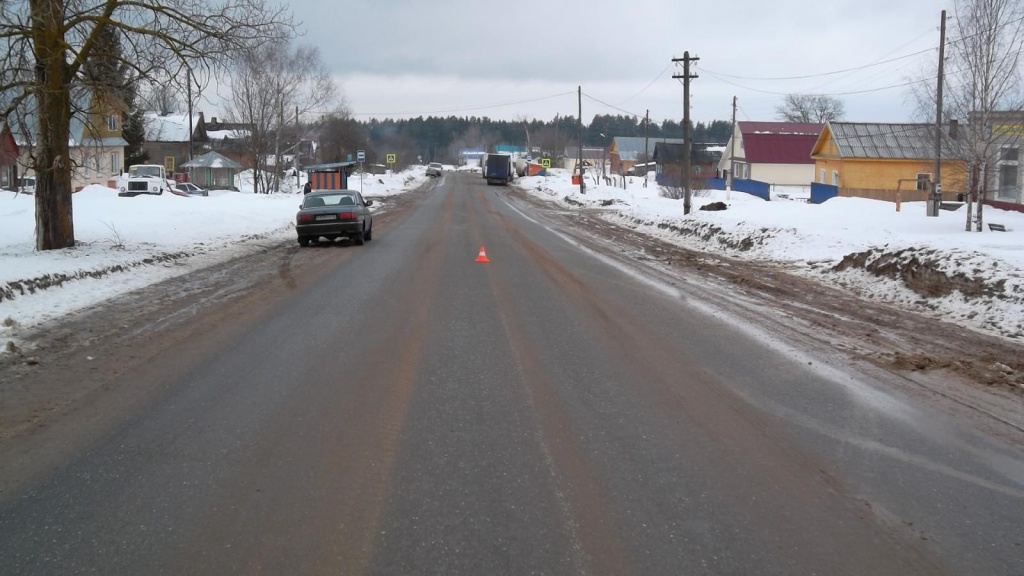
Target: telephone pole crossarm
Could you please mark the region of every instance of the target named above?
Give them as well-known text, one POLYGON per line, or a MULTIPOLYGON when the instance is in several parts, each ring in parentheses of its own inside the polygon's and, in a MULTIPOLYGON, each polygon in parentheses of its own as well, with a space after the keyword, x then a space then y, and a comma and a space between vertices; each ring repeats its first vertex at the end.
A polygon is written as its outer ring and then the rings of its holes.
POLYGON ((682 75, 676 74, 672 77, 676 79, 682 79, 684 88, 684 101, 683 105, 684 111, 683 127, 684 135, 684 170, 681 178, 684 189, 684 215, 688 215, 691 210, 691 177, 692 169, 691 165, 692 159, 691 152, 692 148, 690 124, 690 105, 689 101, 690 87, 690 80, 698 78, 697 74, 690 74, 690 63, 699 61, 699 57, 691 57, 686 50, 682 58, 672 58, 674 63, 683 62, 684 71, 682 75))

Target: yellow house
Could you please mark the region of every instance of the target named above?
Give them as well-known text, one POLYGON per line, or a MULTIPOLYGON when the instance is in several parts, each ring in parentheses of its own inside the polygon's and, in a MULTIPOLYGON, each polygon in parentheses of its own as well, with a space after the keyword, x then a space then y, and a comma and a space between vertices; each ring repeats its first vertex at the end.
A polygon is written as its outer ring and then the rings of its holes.
MULTIPOLYGON (((891 124, 873 123, 827 122, 810 154, 815 164, 815 182, 836 186, 839 196, 860 197, 896 202, 898 189, 902 201, 926 201, 935 162, 935 125, 912 123, 891 124)), ((943 198, 949 199, 966 190, 967 171, 963 160, 951 158, 942 161, 940 177, 943 198)), ((957 141, 943 135, 943 150, 950 155, 957 141)))
MULTIPOLYGON (((70 154, 72 165, 72 190, 77 191, 90 184, 108 185, 124 168, 124 150, 127 144, 122 135, 122 107, 117 99, 86 88, 78 88, 72 91, 72 115, 69 138, 70 154)), ((32 175, 30 157, 37 128, 37 116, 33 105, 20 115, 19 122, 11 129, 17 131, 15 137, 20 150, 19 163, 27 175, 32 175)))

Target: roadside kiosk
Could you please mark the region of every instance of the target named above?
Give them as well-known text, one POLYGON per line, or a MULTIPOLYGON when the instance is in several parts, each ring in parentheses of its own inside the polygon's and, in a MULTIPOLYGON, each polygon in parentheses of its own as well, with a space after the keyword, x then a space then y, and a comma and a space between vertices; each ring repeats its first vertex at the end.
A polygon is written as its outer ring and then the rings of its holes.
POLYGON ((338 162, 334 163, 312 165, 305 167, 308 179, 313 190, 330 190, 349 189, 348 182, 348 178, 354 170, 357 164, 356 162, 338 162))

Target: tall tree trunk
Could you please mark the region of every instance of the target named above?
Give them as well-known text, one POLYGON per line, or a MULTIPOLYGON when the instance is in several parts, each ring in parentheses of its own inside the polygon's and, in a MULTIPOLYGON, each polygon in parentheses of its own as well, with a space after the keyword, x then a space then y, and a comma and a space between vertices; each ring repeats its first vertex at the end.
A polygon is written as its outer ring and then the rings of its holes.
POLYGON ((983 229, 983 207, 986 199, 988 186, 987 185, 988 178, 987 163, 982 163, 982 169, 983 177, 981 186, 979 191, 979 195, 976 212, 977 213, 976 222, 976 231, 980 233, 983 229))
POLYGON ((34 165, 37 181, 35 196, 36 246, 39 251, 70 247, 75 244, 73 227, 71 166, 69 142, 70 126, 70 91, 66 86, 70 82, 66 50, 61 26, 52 24, 64 22, 64 0, 31 0, 32 32, 36 55, 36 74, 39 87, 35 93, 39 131, 35 136, 34 165))

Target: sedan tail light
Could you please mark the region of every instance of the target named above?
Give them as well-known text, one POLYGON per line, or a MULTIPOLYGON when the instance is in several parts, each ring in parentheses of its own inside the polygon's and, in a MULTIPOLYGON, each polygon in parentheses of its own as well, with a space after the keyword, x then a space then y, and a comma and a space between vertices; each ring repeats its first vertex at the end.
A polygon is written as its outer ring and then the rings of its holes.
POLYGON ((297 215, 297 223, 312 222, 314 221, 314 215, 307 213, 301 213, 297 215))
POLYGON ((357 220, 359 215, 355 212, 340 212, 339 215, 339 219, 344 220, 357 220))

